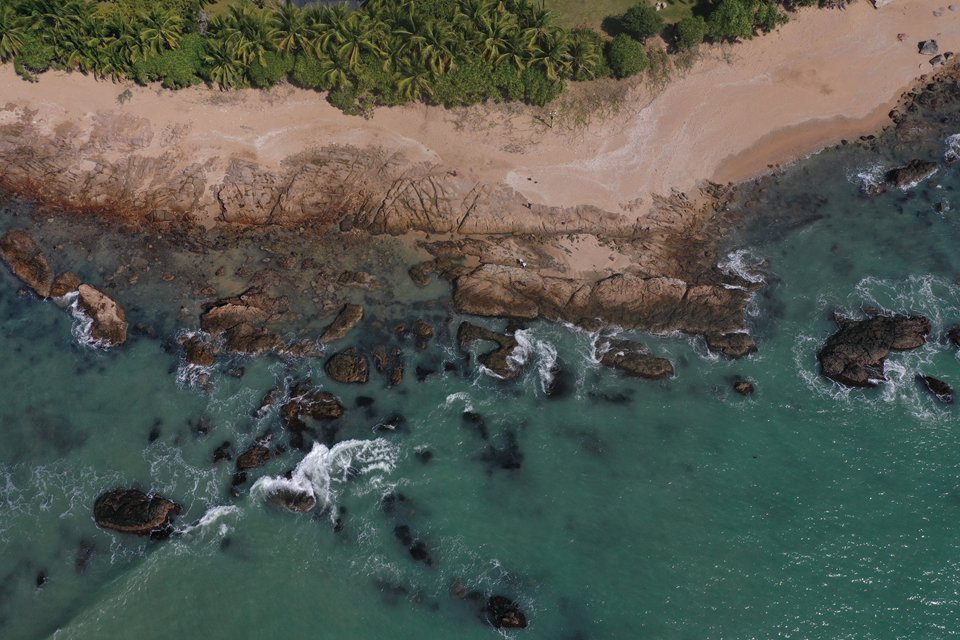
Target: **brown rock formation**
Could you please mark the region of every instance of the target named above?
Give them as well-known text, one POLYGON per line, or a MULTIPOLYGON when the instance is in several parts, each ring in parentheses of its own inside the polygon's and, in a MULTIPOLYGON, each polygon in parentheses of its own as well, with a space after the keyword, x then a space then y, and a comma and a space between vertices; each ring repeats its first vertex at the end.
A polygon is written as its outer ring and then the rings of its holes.
POLYGON ((43 253, 28 233, 22 230, 14 230, 0 238, 0 256, 10 269, 12 273, 16 276, 41 297, 50 297, 53 281, 53 273, 43 253))
POLYGON ((348 303, 343 306, 334 320, 325 330, 319 339, 323 343, 328 343, 342 339, 355 327, 361 322, 364 314, 364 308, 360 305, 348 303))
POLYGON ((349 348, 332 356, 325 364, 325 369, 328 375, 337 382, 353 384, 362 384, 367 382, 369 378, 369 363, 366 356, 361 353, 355 348, 349 348))
POLYGON ((78 289, 79 295, 77 299, 78 305, 83 312, 92 319, 91 337, 98 342, 108 347, 118 346, 126 342, 128 326, 123 308, 113 300, 97 289, 87 284, 81 284, 78 289))
POLYGON ((148 535, 153 538, 163 538, 169 536, 172 531, 171 520, 183 510, 178 504, 157 494, 146 494, 140 490, 119 488, 100 494, 94 505, 94 516, 98 526, 120 532, 144 536, 148 535))
POLYGON ((671 377, 674 373, 674 368, 669 360, 651 355, 646 347, 639 343, 627 340, 611 340, 598 343, 597 348, 601 352, 600 361, 602 365, 620 370, 634 376, 655 380, 671 377))

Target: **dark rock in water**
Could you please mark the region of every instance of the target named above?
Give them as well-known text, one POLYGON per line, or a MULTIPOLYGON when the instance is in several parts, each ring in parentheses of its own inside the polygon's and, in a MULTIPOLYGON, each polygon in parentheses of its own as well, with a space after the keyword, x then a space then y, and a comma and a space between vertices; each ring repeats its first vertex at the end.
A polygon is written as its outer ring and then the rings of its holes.
POLYGON ((51 297, 59 298, 78 290, 82 280, 73 273, 68 271, 60 274, 54 279, 51 290, 51 297))
POLYGON ((301 416, 307 416, 319 421, 333 420, 342 417, 344 413, 344 407, 335 396, 327 392, 308 390, 307 385, 295 385, 291 392, 292 398, 280 408, 280 414, 284 424, 287 428, 295 432, 303 431, 306 427, 301 416))
POLYGON ((918 50, 920 54, 931 56, 938 54, 939 48, 937 41, 933 39, 918 42, 918 50))
POLYGON ((952 404, 954 400, 954 390, 950 385, 934 377, 917 374, 916 379, 921 384, 939 401, 946 404, 952 404))
POLYGON ((836 317, 840 330, 828 338, 818 355, 823 375, 844 385, 858 387, 869 387, 885 381, 884 370, 885 360, 890 351, 911 350, 923 345, 931 329, 930 322, 922 316, 884 315, 875 315, 865 320, 859 321, 836 317))
POLYGON ((325 369, 329 377, 338 382, 354 384, 362 384, 367 382, 369 378, 369 363, 366 357, 355 348, 350 348, 331 357, 325 364, 325 369))
POLYGON ((514 601, 506 597, 498 595, 490 596, 484 611, 486 619, 490 624, 499 629, 521 629, 527 627, 527 621, 525 616, 514 601))
POLYGON ((756 343, 750 335, 746 333, 737 333, 713 334, 707 333, 705 337, 707 345, 710 351, 720 353, 731 358, 741 358, 757 351, 756 343))
POLYGON ((484 420, 479 414, 471 411, 465 411, 462 415, 462 419, 464 424, 475 429, 482 439, 487 440, 489 439, 489 433, 484 420))
POLYGON ((428 565, 432 565, 433 561, 430 555, 425 542, 414 537, 408 525, 399 525, 394 528, 394 535, 408 551, 413 559, 428 565))
POLYGON ((355 398, 355 405, 360 408, 366 408, 372 406, 374 403, 374 398, 367 396, 359 396, 355 398))
POLYGON ((481 458, 493 468, 497 468, 511 471, 521 469, 524 455, 519 446, 516 435, 513 431, 506 431, 503 437, 505 442, 501 448, 491 444, 481 458))
POLYGON ((937 172, 938 168, 936 163, 916 159, 909 162, 907 165, 889 170, 885 175, 886 182, 897 188, 903 189, 907 189, 932 176, 937 172))
POLYGON ((306 513, 312 510, 317 504, 316 499, 312 492, 284 486, 271 491, 267 498, 270 503, 276 506, 289 511, 301 513, 306 513))
POLYGON ((194 365, 208 367, 213 365, 216 356, 219 352, 219 346, 213 341, 209 335, 196 333, 189 335, 185 335, 178 338, 178 343, 183 346, 187 363, 194 365))
POLYGON ((426 349, 430 340, 434 335, 434 331, 433 327, 422 319, 417 319, 414 324, 413 330, 416 337, 416 345, 417 349, 422 350, 426 349))
POLYGON ((45 585, 48 580, 48 574, 46 569, 41 569, 37 574, 35 578, 35 584, 37 588, 41 588, 45 585))
POLYGON ((242 379, 246 373, 245 367, 241 366, 228 369, 224 372, 226 376, 231 377, 237 379, 242 379))
POLYGON ((373 349, 372 354, 375 368, 378 373, 384 373, 387 369, 389 360, 386 347, 382 345, 379 345, 373 349))
POLYGON ((948 340, 952 343, 954 347, 960 348, 960 326, 954 326, 948 331, 947 336, 948 340))
POLYGON ((654 380, 669 377, 674 374, 674 369, 669 360, 650 355, 645 346, 639 343, 626 340, 610 340, 597 343, 597 348, 602 354, 600 361, 602 365, 623 371, 631 375, 654 380))
POLYGON ((433 459, 434 455, 432 451, 428 450, 422 450, 416 452, 416 456, 419 461, 423 464, 427 464, 433 459))
POLYGON ((233 455, 232 446, 229 441, 225 441, 215 449, 213 453, 213 463, 216 464, 224 460, 229 461, 233 460, 233 455))
POLYGON ((75 571, 79 574, 83 574, 90 560, 96 552, 96 544, 92 540, 86 539, 82 539, 75 555, 75 571))
POLYGON ((753 384, 749 381, 740 379, 735 381, 733 386, 736 392, 744 396, 753 394, 755 390, 753 384))
POLYGON ((118 346, 126 342, 128 326, 123 308, 113 300, 97 289, 87 284, 81 284, 78 289, 79 293, 77 300, 79 306, 88 317, 92 318, 92 325, 90 331, 91 338, 108 347, 118 346))
POLYGON ((347 303, 343 306, 334 320, 325 330, 319 340, 324 343, 328 343, 342 339, 363 320, 364 310, 361 305, 347 303))
POLYGON ((53 273, 43 253, 29 234, 22 230, 14 230, 0 238, 0 256, 10 269, 12 273, 37 294, 41 297, 46 298, 51 296, 53 280, 53 273))
POLYGON ((270 450, 259 440, 246 450, 237 458, 236 467, 238 471, 244 471, 261 467, 271 458, 270 450))
POLYGON ((160 430, 158 425, 154 425, 151 429, 148 435, 148 442, 154 442, 159 438, 160 434, 160 430))
POLYGON ((94 515, 97 524, 101 527, 125 533, 140 535, 148 535, 152 538, 157 539, 168 537, 173 529, 171 520, 183 510, 178 504, 157 494, 148 494, 136 489, 119 488, 101 494, 97 499, 94 506, 94 515))
POLYGON ((519 376, 521 372, 519 367, 514 367, 508 359, 513 353, 518 344, 517 340, 511 335, 501 334, 468 322, 462 322, 458 329, 457 338, 461 350, 465 352, 472 343, 478 340, 493 342, 497 344, 498 348, 492 351, 482 354, 479 358, 480 363, 499 377, 508 380, 512 380, 519 376))
POLYGON ((429 367, 421 365, 417 365, 416 369, 415 369, 417 381, 421 382, 425 381, 428 377, 437 373, 437 368, 429 367))

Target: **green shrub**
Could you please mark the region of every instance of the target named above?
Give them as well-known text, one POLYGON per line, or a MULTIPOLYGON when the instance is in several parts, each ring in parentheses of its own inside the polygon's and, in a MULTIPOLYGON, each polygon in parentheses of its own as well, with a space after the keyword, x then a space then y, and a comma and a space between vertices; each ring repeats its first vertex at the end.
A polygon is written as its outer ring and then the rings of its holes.
POLYGON ((609 66, 605 54, 606 41, 600 34, 590 29, 584 28, 574 31, 572 44, 570 50, 572 57, 572 79, 577 80, 584 80, 605 78, 610 77, 613 73, 609 66))
POLYGON ((324 90, 329 88, 329 84, 324 80, 324 73, 323 64, 320 59, 313 55, 297 55, 294 62, 291 78, 293 83, 303 88, 312 89, 324 90))
POLYGON ((348 115, 358 115, 362 112, 358 101, 358 96, 355 90, 351 88, 342 88, 331 92, 327 95, 327 100, 330 104, 348 115))
POLYGON ((621 34, 614 38, 608 47, 607 54, 609 65, 616 77, 624 78, 638 74, 647 68, 649 61, 641 43, 627 35, 621 34))
POLYGON ((780 9, 776 2, 770 0, 766 0, 759 3, 754 14, 754 23, 756 27, 766 33, 771 31, 788 21, 788 17, 780 9))
MULTIPOLYGON (((197 34, 188 34, 182 38, 179 48, 172 50, 167 50, 159 56, 144 63, 138 71, 141 75, 147 75, 149 80, 161 81, 164 87, 174 89, 184 88, 199 83, 203 74, 205 47, 205 40, 197 34)), ((135 77, 138 81, 143 82, 140 77, 135 77)))
POLYGON ((539 69, 528 68, 521 74, 525 92, 524 99, 527 103, 539 106, 544 106, 558 97, 563 92, 564 84, 562 80, 552 81, 539 69))
POLYGON ((676 45, 679 50, 687 50, 703 42, 708 32, 708 26, 706 20, 701 16, 693 16, 682 19, 676 26, 676 45))
POLYGON ((493 78, 492 68, 486 62, 479 58, 469 58, 461 63, 457 68, 438 78, 435 85, 433 98, 436 103, 449 107, 454 106, 465 106, 479 103, 491 98, 499 97, 493 78))
POLYGON ((500 95, 494 95, 495 99, 500 99, 508 101, 519 101, 524 99, 526 94, 526 90, 523 79, 518 71, 510 65, 504 64, 494 70, 491 76, 491 80, 500 95))
POLYGON ((723 0, 710 15, 708 21, 708 34, 715 40, 751 39, 754 31, 754 18, 753 13, 755 0, 723 0))
POLYGON ((41 73, 49 69, 52 65, 55 58, 54 48, 44 42, 32 33, 29 33, 22 38, 22 45, 15 59, 15 67, 18 73, 27 78, 32 74, 41 73))
POLYGON ((269 51, 263 55, 263 63, 255 59, 248 68, 247 73, 252 86, 258 88, 266 88, 277 84, 285 79, 294 68, 294 62, 291 56, 269 51))
POLYGON ((641 41, 660 33, 664 27, 663 19, 653 6, 645 2, 641 3, 627 10, 620 18, 619 23, 624 32, 641 41))

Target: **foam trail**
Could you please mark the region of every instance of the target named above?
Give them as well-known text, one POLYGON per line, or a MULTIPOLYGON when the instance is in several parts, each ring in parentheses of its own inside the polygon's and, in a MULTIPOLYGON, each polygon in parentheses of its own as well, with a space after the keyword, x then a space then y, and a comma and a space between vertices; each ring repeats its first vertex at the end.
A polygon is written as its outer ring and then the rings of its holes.
POLYGON ((445 408, 450 408, 455 402, 462 401, 464 404, 463 412, 472 412, 474 409, 470 395, 466 392, 456 392, 447 396, 444 404, 445 408))
POLYGON ((219 536, 223 536, 230 532, 230 528, 227 524, 220 521, 226 518, 240 515, 240 509, 236 506, 231 505, 227 506, 221 505, 212 507, 206 511, 197 523, 185 526, 176 532, 182 535, 190 534, 196 531, 202 534, 219 522, 221 524, 216 529, 219 536))
POLYGON ((398 457, 398 448, 381 438, 373 440, 349 440, 335 444, 331 449, 320 443, 314 443, 312 450, 301 460, 288 479, 282 476, 260 478, 252 487, 251 494, 266 500, 279 495, 312 497, 321 510, 330 509, 331 518, 335 517, 334 506, 340 491, 339 486, 347 482, 351 477, 389 473, 395 468, 398 457))
POLYGON ((947 137, 944 142, 946 147, 944 158, 949 164, 960 160, 960 134, 954 134, 947 137))
MULTIPOLYGON (((765 283, 763 269, 766 265, 766 261, 748 249, 740 249, 728 253, 725 259, 718 264, 719 271, 729 276, 735 277, 752 284, 765 283)), ((728 285, 732 288, 741 288, 732 285, 728 285)))
POLYGON ((859 184, 861 192, 869 194, 881 188, 885 182, 885 176, 886 170, 882 164, 876 163, 860 169, 856 171, 853 175, 849 176, 850 181, 859 184))
POLYGON ((75 321, 73 326, 71 332, 81 346, 103 350, 109 346, 106 342, 98 340, 92 337, 92 331, 93 319, 84 312, 80 307, 78 302, 79 292, 72 292, 65 295, 61 300, 66 304, 71 315, 75 321))
POLYGON ((557 350, 551 343, 534 338, 532 330, 526 330, 518 330, 514 333, 514 337, 517 341, 518 345, 507 358, 508 365, 515 370, 524 366, 532 357, 536 356, 537 369, 543 391, 546 392, 554 380, 554 373, 557 361, 557 350))

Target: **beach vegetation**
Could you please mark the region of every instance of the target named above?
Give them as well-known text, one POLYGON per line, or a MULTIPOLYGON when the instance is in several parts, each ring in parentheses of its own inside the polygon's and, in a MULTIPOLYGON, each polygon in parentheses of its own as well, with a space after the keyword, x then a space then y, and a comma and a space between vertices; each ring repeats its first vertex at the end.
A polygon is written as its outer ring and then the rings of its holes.
POLYGON ((688 50, 703 42, 708 33, 708 26, 706 20, 701 16, 692 16, 679 21, 675 28, 675 43, 678 50, 683 51, 688 50))
POLYGON ((619 19, 621 30, 634 38, 642 41, 652 36, 657 35, 663 30, 665 23, 659 12, 651 5, 644 1, 628 9, 619 19))
POLYGON ((646 69, 649 65, 649 60, 642 44, 633 38, 625 34, 621 34, 616 36, 608 46, 608 56, 611 68, 615 76, 619 78, 625 78, 638 74, 646 69))

